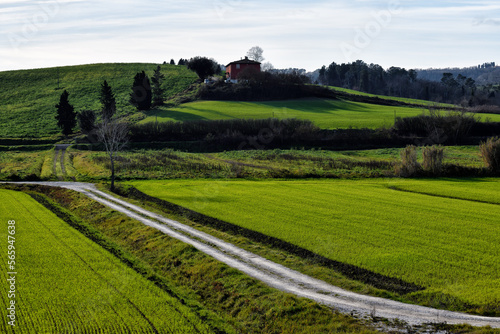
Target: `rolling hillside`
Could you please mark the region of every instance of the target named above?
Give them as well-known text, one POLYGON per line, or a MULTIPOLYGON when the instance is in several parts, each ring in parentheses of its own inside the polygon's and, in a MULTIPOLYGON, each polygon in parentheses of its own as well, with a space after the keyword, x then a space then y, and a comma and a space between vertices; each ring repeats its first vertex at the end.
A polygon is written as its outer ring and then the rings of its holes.
MULTIPOLYGON (((100 86, 105 79, 112 88, 116 98, 118 112, 125 114, 131 114, 135 110, 128 102, 134 75, 144 70, 150 77, 157 65, 141 63, 129 64, 116 64, 98 64, 27 70, 0 72, 0 138, 38 138, 56 135, 60 132, 55 119, 55 107, 63 90, 67 90, 70 94, 69 100, 77 112, 87 109, 100 110, 99 95, 100 86)), ((167 65, 162 65, 162 71, 166 78, 164 84, 167 96, 171 96, 185 89, 197 79, 197 75, 183 66, 167 65)))
MULTIPOLYGON (((225 101, 196 101, 175 106, 165 105, 146 112, 138 112, 128 103, 134 75, 143 70, 151 77, 157 65, 141 63, 126 64, 110 63, 27 70, 0 72, 0 138, 17 138, 30 139, 51 138, 57 140, 61 130, 56 126, 55 107, 63 90, 70 92, 69 100, 77 112, 87 109, 100 110, 99 94, 100 86, 105 79, 111 87, 116 97, 118 114, 128 116, 132 122, 150 122, 247 118, 260 119, 275 117, 283 119, 288 118, 309 119, 322 129, 349 128, 369 128, 392 127, 395 117, 409 117, 421 114, 431 107, 451 107, 447 105, 436 105, 426 101, 402 99, 364 94, 333 87, 341 96, 338 100, 322 98, 311 98, 277 101, 255 102, 225 101), (369 99, 358 102, 360 95, 369 99), (404 104, 399 107, 398 102, 404 104)), ((182 92, 197 80, 197 75, 184 66, 162 65, 162 71, 165 76, 164 86, 167 99, 182 92)), ((481 120, 500 121, 500 115, 483 114, 481 120)))

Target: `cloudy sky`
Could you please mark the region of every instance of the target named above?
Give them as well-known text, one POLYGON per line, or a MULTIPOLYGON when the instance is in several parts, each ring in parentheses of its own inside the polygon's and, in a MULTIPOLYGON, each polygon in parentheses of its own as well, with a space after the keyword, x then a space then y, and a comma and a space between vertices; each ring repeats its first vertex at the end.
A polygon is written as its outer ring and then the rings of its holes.
POLYGON ((298 67, 313 70, 333 62, 342 63, 361 59, 368 63, 377 63, 384 67, 397 66, 408 68, 451 67, 470 66, 493 61, 500 62, 500 1, 472 1, 378 0, 186 0, 182 1, 160 0, 39 0, 0 0, 0 71, 7 70, 107 62, 161 62, 196 56, 208 56, 223 64, 239 59, 254 45, 263 47, 265 59, 278 68, 298 67))

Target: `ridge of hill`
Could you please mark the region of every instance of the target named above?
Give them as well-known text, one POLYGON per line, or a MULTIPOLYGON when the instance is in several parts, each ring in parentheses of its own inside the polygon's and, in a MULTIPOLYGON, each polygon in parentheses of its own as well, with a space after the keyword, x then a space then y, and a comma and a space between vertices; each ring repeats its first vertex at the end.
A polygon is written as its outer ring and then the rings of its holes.
MULTIPOLYGON (((55 136, 59 134, 60 130, 55 119, 56 105, 59 101, 61 93, 66 89, 69 94, 69 100, 77 112, 87 109, 100 110, 99 93, 101 85, 105 79, 112 88, 115 95, 118 114, 125 115, 137 114, 133 117, 141 117, 128 102, 134 77, 136 73, 143 71, 151 77, 158 64, 144 63, 107 63, 105 64, 96 64, 0 72, 0 128, 0 138, 37 138, 55 136)), ((164 86, 167 98, 183 91, 198 79, 197 75, 184 66, 168 65, 161 65, 162 72, 165 76, 164 86)))

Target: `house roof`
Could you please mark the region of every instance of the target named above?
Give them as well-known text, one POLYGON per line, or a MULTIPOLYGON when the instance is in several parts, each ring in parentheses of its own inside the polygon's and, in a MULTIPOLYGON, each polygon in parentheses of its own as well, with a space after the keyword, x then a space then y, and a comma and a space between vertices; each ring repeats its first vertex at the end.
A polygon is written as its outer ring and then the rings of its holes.
POLYGON ((246 58, 236 61, 234 61, 226 65, 226 67, 228 67, 233 64, 256 64, 260 65, 262 63, 252 60, 248 59, 248 57, 244 57, 246 58))

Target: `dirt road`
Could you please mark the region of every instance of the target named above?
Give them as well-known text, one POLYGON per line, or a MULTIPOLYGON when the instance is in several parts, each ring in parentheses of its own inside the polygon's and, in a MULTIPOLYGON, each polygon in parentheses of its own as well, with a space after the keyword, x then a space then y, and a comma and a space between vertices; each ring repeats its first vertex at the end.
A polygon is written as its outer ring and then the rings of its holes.
POLYGON ((71 145, 69 144, 56 144, 55 147, 55 153, 53 163, 53 174, 58 177, 59 180, 62 181, 66 175, 66 172, 64 164, 64 160, 66 149, 71 145), (59 163, 61 170, 62 175, 58 175, 57 170, 57 164, 59 163), (59 155, 60 152, 60 157, 59 155))
POLYGON ((249 252, 195 229, 159 215, 100 191, 93 184, 70 182, 24 182, 27 183, 61 187, 77 191, 109 207, 158 230, 172 237, 189 244, 201 251, 277 289, 314 300, 320 303, 334 307, 342 312, 349 313, 356 313, 362 316, 374 316, 401 320, 413 325, 419 325, 429 323, 439 323, 458 324, 467 323, 474 326, 489 326, 500 329, 500 318, 492 318, 440 310, 419 306, 407 304, 381 298, 362 295, 341 289, 319 280, 290 269, 249 252))

